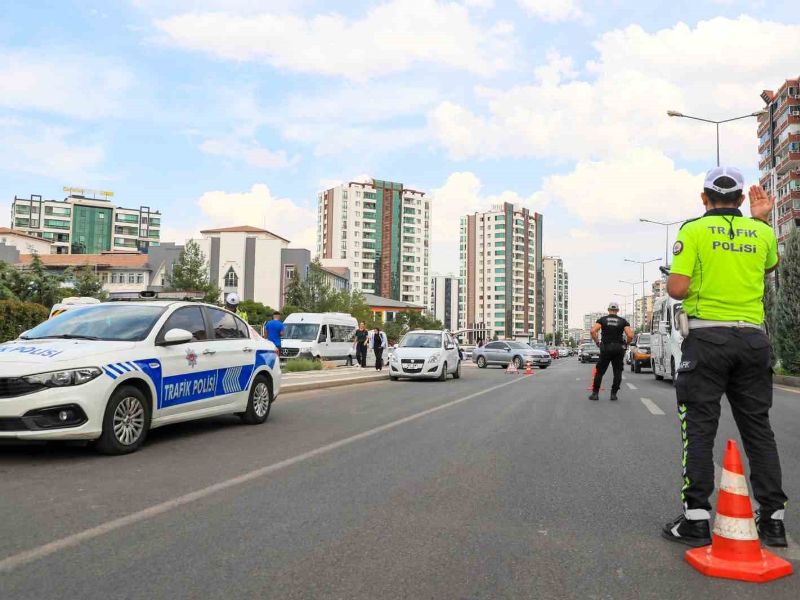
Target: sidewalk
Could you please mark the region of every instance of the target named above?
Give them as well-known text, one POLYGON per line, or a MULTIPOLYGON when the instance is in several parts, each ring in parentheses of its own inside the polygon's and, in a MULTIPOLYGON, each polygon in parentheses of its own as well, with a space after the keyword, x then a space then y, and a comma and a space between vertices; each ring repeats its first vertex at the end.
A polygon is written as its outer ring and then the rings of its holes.
POLYGON ((389 376, 388 367, 381 371, 375 371, 374 367, 363 369, 356 367, 339 367, 334 369, 282 374, 281 394, 338 387, 347 385, 384 380, 388 380, 389 376))

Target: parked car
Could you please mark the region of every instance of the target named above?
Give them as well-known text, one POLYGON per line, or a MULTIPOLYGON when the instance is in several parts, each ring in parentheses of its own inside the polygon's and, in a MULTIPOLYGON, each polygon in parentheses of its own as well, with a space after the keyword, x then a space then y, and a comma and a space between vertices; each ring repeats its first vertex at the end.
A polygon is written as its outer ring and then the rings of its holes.
POLYGON ((631 372, 640 373, 642 368, 651 368, 651 334, 647 333, 640 333, 635 338, 633 343, 628 350, 630 359, 631 372))
POLYGON ((593 344, 584 344, 581 348, 579 359, 581 363, 594 362, 599 362, 600 356, 600 350, 596 345, 592 343, 593 344))
POLYGON ((513 363, 517 369, 524 368, 529 360, 532 366, 537 366, 542 369, 546 369, 552 363, 552 358, 547 351, 535 348, 526 343, 515 341, 506 341, 502 340, 490 342, 481 348, 477 348, 473 351, 472 358, 479 368, 484 368, 490 365, 500 365, 505 367, 513 363))
POLYGON ((566 348, 558 348, 559 358, 564 358, 569 356, 569 350, 566 348))
POLYGON ((281 371, 274 344, 252 336, 251 328, 234 314, 218 307, 201 303, 156 301, 152 302, 112 302, 76 306, 22 334, 18 340, 0 345, 0 439, 39 440, 93 440, 98 450, 107 454, 124 454, 137 450, 144 442, 150 430, 163 425, 225 414, 237 414, 246 424, 262 424, 269 416, 271 404, 280 392, 281 371))
POLYGON ((281 344, 280 356, 283 361, 295 357, 316 359, 353 365, 355 357, 355 350, 353 346, 353 338, 358 325, 357 320, 349 314, 341 313, 293 313, 284 320, 285 329, 281 344))
POLYGON ((393 382, 401 377, 416 378, 432 378, 443 381, 450 375, 457 380, 461 375, 461 364, 459 348, 452 336, 447 331, 429 330, 417 330, 406 333, 398 344, 394 347, 389 359, 390 378, 393 382))

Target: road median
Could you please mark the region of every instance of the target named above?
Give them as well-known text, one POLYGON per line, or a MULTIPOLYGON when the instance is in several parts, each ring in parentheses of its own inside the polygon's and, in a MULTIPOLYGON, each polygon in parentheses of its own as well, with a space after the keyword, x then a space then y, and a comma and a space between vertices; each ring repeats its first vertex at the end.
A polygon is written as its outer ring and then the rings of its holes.
POLYGON ((388 371, 375 371, 371 369, 365 369, 355 368, 340 368, 331 370, 289 373, 283 375, 281 387, 281 395, 292 393, 317 390, 378 381, 390 379, 388 371))

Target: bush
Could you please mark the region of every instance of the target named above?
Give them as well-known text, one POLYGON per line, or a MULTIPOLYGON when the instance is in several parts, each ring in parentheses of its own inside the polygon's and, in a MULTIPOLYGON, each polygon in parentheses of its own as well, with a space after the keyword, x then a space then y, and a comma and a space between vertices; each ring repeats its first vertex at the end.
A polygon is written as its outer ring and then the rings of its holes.
POLYGON ((295 358, 287 361, 282 367, 282 371, 285 373, 299 372, 321 370, 323 369, 321 361, 310 359, 303 359, 295 358))
POLYGON ((795 229, 788 239, 780 264, 778 272, 779 286, 773 314, 774 318, 774 330, 775 349, 782 367, 790 374, 800 374, 800 230, 795 229))
POLYGON ((23 332, 32 328, 48 319, 49 315, 49 310, 42 305, 38 304, 13 300, 0 300, 0 342, 16 339, 23 332))

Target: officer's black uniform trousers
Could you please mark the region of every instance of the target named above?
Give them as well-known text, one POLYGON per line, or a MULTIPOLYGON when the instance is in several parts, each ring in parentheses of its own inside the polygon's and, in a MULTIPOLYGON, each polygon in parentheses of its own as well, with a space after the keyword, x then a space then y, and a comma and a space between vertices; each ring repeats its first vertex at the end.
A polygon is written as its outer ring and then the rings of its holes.
POLYGON ((620 343, 603 343, 601 347, 600 357, 593 383, 593 392, 599 392, 603 377, 607 370, 610 364, 613 370, 613 381, 611 390, 614 394, 620 389, 621 385, 624 363, 625 347, 620 343))
POLYGON ((782 489, 780 461, 768 414, 772 404, 772 374, 769 338, 760 329, 713 327, 692 330, 683 343, 681 364, 677 370, 676 388, 684 451, 683 457, 684 475, 682 498, 686 509, 711 509, 709 499, 714 487, 713 447, 721 410, 721 396, 726 393, 750 463, 751 482, 755 498, 767 514, 783 508, 787 499, 782 489))

